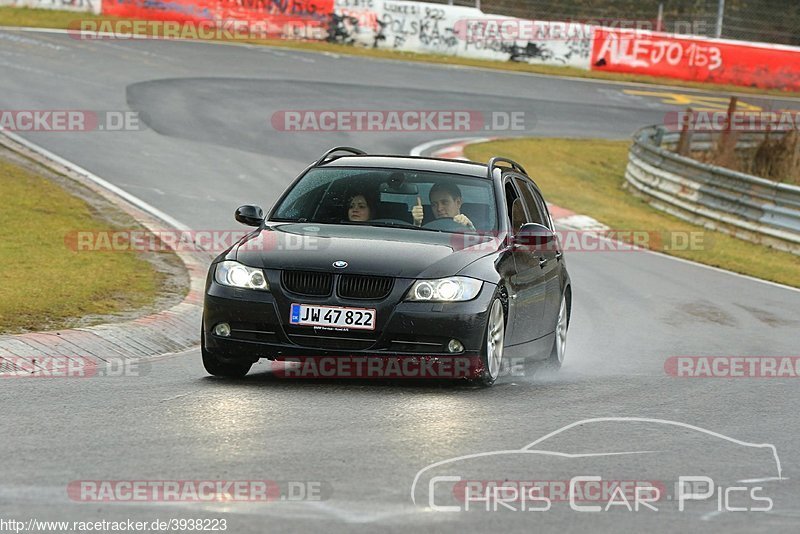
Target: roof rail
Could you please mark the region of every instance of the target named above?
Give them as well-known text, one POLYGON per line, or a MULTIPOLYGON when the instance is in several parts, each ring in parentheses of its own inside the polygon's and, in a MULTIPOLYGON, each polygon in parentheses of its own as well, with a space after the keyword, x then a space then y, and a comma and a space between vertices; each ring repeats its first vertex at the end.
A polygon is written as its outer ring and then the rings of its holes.
POLYGON ((330 156, 334 153, 339 151, 348 152, 354 155, 366 155, 367 153, 359 149, 351 147, 345 146, 338 146, 328 150, 315 162, 314 166, 317 166, 323 163, 330 156))
POLYGON ((510 159, 505 158, 501 157, 492 157, 487 164, 488 172, 488 177, 493 180, 493 172, 494 168, 499 167, 496 163, 505 163, 510 164, 512 169, 518 171, 527 177, 527 173, 521 165, 510 159))

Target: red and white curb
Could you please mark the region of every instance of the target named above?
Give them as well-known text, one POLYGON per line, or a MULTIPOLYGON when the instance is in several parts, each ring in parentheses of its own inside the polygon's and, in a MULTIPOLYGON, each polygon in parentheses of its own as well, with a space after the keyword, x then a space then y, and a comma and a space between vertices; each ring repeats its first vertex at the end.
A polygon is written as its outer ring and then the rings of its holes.
MULTIPOLYGON (((465 148, 469 145, 493 140, 497 138, 480 137, 482 138, 462 138, 438 140, 419 145, 411 150, 410 155, 462 160, 468 160, 464 154, 465 148)), ((582 215, 558 206, 548 203, 548 208, 555 224, 559 226, 575 230, 597 232, 604 232, 610 230, 608 226, 587 215, 582 215)))
MULTIPOLYGON (((128 321, 81 328, 0 336, 0 361, 12 366, 14 361, 28 361, 32 370, 37 368, 36 361, 51 358, 73 359, 92 358, 98 363, 132 359, 151 358, 192 348, 198 345, 201 326, 202 306, 206 271, 212 254, 175 250, 176 255, 180 258, 190 277, 190 290, 182 302, 163 311, 128 321)), ((132 217, 150 231, 160 231, 167 227, 186 231, 188 227, 90 172, 15 134, 0 130, 0 144, 82 184, 101 196, 132 217)))

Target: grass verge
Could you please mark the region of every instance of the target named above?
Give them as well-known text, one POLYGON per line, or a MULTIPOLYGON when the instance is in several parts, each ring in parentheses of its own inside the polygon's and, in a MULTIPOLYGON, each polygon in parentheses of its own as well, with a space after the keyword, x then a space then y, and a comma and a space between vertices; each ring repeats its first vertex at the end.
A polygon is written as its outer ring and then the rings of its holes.
POLYGON ((623 189, 629 141, 554 139, 535 138, 492 141, 468 146, 464 154, 473 161, 486 161, 493 155, 509 157, 522 164, 542 190, 548 201, 567 209, 591 216, 615 230, 625 230, 659 232, 703 232, 704 244, 701 250, 670 250, 669 254, 697 262, 800 288, 800 257, 745 241, 686 222, 650 207, 646 202, 623 189), (753 247, 758 247, 758 253, 754 252, 753 247))
MULTIPOLYGON (((132 312, 148 309, 155 305, 162 290, 170 285, 170 276, 139 253, 125 251, 97 252, 76 251, 66 245, 65 236, 71 231, 104 231, 122 227, 105 221, 102 208, 72 194, 53 181, 35 171, 36 167, 19 157, 4 151, 0 156, 0 190, 3 196, 0 211, 0 263, 3 267, 3 281, 0 285, 0 333, 13 333, 81 326, 103 322, 120 315, 130 316, 132 312)), ((124 220, 126 229, 136 228, 125 219, 117 219, 124 220)), ((180 260, 170 253, 173 265, 180 260)))
MULTIPOLYGON (((542 65, 534 65, 526 63, 483 60, 432 54, 422 54, 384 49, 377 49, 317 41, 312 41, 269 39, 246 39, 238 42, 324 53, 331 53, 394 60, 412 61, 444 65, 465 66, 491 69, 501 71, 521 72, 554 76, 597 79, 605 81, 626 82, 697 89, 717 93, 739 93, 772 95, 788 97, 800 97, 800 92, 771 89, 761 89, 752 87, 694 82, 635 74, 626 74, 584 70, 579 68, 542 65)), ((0 7, 0 26, 34 27, 64 29, 77 20, 114 20, 114 17, 72 12, 42 9, 7 7, 0 7)))

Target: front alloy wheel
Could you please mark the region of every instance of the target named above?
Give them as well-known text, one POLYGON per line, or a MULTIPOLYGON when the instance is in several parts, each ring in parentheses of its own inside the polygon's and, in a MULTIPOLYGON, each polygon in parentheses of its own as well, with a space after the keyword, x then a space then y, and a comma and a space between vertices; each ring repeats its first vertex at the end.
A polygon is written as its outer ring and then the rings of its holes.
POLYGON ((569 316, 566 294, 563 294, 561 300, 558 317, 556 325, 554 344, 550 357, 547 362, 549 368, 556 370, 560 369, 564 361, 566 345, 569 316))
POLYGON ((500 298, 495 298, 489 311, 485 336, 485 344, 481 358, 483 369, 480 376, 478 377, 478 381, 481 385, 488 386, 492 385, 496 380, 500 374, 502 362, 504 346, 505 324, 503 306, 500 298))

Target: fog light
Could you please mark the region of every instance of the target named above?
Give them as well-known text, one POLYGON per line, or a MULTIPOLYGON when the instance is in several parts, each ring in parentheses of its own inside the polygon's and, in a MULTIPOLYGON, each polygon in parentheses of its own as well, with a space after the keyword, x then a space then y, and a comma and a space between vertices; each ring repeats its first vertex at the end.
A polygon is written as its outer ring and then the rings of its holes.
POLYGON ((230 325, 227 323, 218 323, 214 328, 214 334, 218 336, 229 337, 231 333, 230 325))
POLYGON ((460 341, 459 341, 455 339, 451 339, 448 344, 448 351, 452 353, 456 353, 461 352, 465 349, 464 348, 460 341))

